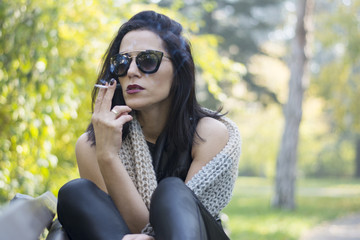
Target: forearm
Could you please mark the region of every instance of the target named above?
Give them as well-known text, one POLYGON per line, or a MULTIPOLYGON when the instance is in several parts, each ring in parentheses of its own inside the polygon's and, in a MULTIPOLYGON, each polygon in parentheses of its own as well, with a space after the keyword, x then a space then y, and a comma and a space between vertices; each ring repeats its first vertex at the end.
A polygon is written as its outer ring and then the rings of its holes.
POLYGON ((115 156, 99 156, 98 161, 99 167, 109 194, 117 207, 120 213, 128 225, 128 226, 133 233, 139 233, 145 226, 149 221, 149 212, 146 206, 132 181, 126 170, 124 166, 117 155, 115 156))
MULTIPOLYGON (((105 89, 100 89, 94 105, 94 112, 91 121, 93 125, 96 142, 95 148, 91 152, 96 154, 90 155, 90 151, 85 151, 89 148, 89 144, 83 144, 87 146, 84 151, 80 151, 79 158, 82 163, 86 164, 89 160, 97 165, 93 170, 94 174, 88 176, 96 178, 99 185, 106 189, 130 229, 134 233, 140 232, 149 220, 149 213, 142 199, 134 185, 124 166, 120 160, 117 153, 121 147, 122 143, 123 128, 124 124, 133 120, 132 116, 129 114, 132 109, 124 105, 120 105, 112 106, 112 100, 116 88, 115 79, 112 79, 110 85, 105 89), (95 168, 98 167, 97 173, 95 168)), ((85 177, 87 172, 81 171, 85 177)))

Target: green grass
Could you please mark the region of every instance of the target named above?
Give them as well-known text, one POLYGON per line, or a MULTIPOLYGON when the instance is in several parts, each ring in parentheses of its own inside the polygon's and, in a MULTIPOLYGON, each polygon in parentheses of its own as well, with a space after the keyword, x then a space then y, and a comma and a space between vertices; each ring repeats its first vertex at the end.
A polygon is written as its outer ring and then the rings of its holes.
POLYGON ((232 200, 223 212, 228 216, 228 220, 224 221, 226 228, 230 230, 231 240, 297 240, 304 232, 321 223, 327 221, 355 212, 360 212, 360 180, 326 179, 298 180, 296 203, 298 205, 294 211, 274 209, 270 206, 273 193, 273 186, 271 180, 263 178, 248 178, 240 177, 236 183, 232 200))

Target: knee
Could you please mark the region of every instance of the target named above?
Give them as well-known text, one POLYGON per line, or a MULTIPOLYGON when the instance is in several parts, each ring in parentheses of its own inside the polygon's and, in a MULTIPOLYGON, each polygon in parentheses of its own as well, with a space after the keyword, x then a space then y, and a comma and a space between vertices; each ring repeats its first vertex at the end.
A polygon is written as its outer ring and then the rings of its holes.
POLYGON ((174 205, 177 205, 177 203, 186 201, 192 199, 192 192, 185 184, 180 178, 172 177, 168 177, 170 178, 166 178, 160 182, 158 186, 154 192, 152 196, 151 203, 152 206, 160 206, 163 208, 167 206, 170 207, 174 205))
POLYGON ((186 186, 184 182, 179 178, 173 177, 170 177, 163 179, 158 185, 152 197, 156 199, 156 198, 164 195, 168 195, 172 196, 174 194, 176 195, 179 191, 181 189, 186 188, 186 186))
POLYGON ((88 194, 95 185, 94 183, 89 180, 80 178, 71 181, 67 183, 61 187, 58 193, 58 204, 57 208, 59 216, 64 211, 68 211, 72 209, 76 209, 80 206, 76 206, 77 204, 80 205, 84 205, 84 200, 88 199, 88 194))
POLYGON ((68 200, 68 199, 77 198, 81 196, 85 192, 95 184, 89 180, 80 178, 79 179, 75 179, 67 183, 61 187, 58 193, 58 197, 59 201, 68 200))
POLYGON ((172 190, 176 190, 183 189, 187 188, 187 187, 183 181, 179 178, 175 177, 169 177, 164 179, 159 183, 157 188, 156 191, 161 192, 168 192, 172 190))
MULTIPOLYGON (((170 226, 168 225, 176 226, 184 224, 184 226, 189 226, 184 223, 192 223, 196 220, 193 219, 198 219, 199 213, 197 202, 193 192, 188 188, 182 180, 178 178, 171 177, 165 179, 160 182, 153 195, 151 200, 150 211, 150 222, 154 227, 155 231, 159 231, 163 228, 160 226, 170 226)), ((158 239, 170 239, 164 237, 158 239)))

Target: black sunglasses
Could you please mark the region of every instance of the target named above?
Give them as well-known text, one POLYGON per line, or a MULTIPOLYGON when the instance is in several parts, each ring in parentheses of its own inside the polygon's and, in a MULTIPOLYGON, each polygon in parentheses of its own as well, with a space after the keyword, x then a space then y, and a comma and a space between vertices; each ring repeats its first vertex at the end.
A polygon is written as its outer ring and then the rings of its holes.
MULTIPOLYGON (((169 57, 165 56, 163 52, 154 50, 146 50, 142 51, 135 51, 140 53, 138 53, 135 58, 135 61, 138 68, 144 73, 149 73, 147 74, 155 73, 159 68, 162 58, 165 57, 170 59, 169 57)), ((110 58, 110 72, 117 77, 121 77, 126 75, 132 61, 133 56, 129 55, 130 51, 125 53, 120 53, 110 58)))

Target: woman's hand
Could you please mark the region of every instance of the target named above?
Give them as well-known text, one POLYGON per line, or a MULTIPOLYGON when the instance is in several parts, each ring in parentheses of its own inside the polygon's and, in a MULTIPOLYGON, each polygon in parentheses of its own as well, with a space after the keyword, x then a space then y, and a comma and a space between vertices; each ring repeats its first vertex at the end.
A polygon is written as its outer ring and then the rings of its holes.
MULTIPOLYGON (((132 110, 127 106, 115 106, 111 109, 112 100, 116 87, 115 80, 112 80, 111 84, 107 89, 103 88, 99 90, 99 93, 95 102, 94 111, 92 121, 94 128, 96 144, 95 147, 95 161, 99 171, 97 176, 103 177, 101 183, 111 197, 117 208, 127 224, 131 232, 138 234, 149 221, 149 212, 126 169, 118 155, 119 150, 122 144, 123 125, 133 119, 129 112, 132 110)), ((87 168, 86 164, 82 164, 83 168, 87 168)))
POLYGON ((111 109, 111 105, 113 96, 116 88, 116 81, 112 78, 111 83, 107 89, 100 89, 95 103, 93 116, 92 117, 92 123, 94 127, 95 136, 96 140, 96 154, 98 159, 108 159, 112 158, 117 155, 122 143, 122 139, 123 125, 127 122, 132 121, 132 116, 128 113, 132 110, 127 106, 116 106, 111 109))
POLYGON ((154 238, 148 235, 144 234, 127 234, 129 235, 125 235, 122 240, 155 240, 154 238))

